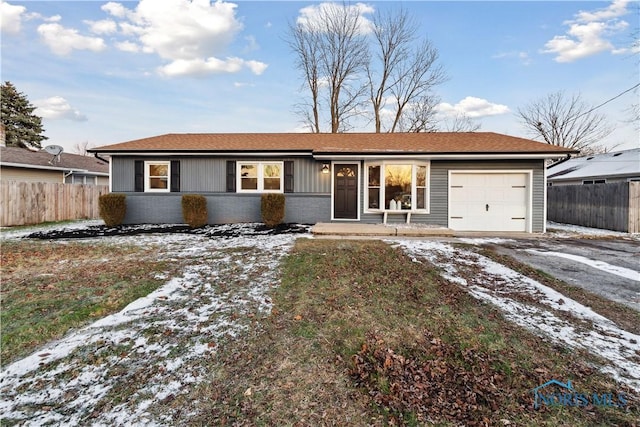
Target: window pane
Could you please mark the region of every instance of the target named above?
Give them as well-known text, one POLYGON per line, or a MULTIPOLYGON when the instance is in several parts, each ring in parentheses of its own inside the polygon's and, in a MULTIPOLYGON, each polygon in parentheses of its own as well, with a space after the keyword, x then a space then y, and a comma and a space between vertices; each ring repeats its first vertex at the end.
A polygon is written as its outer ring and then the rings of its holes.
POLYGON ((167 178, 163 178, 151 177, 149 181, 149 185, 151 189, 168 189, 168 180, 167 178))
POLYGON ((240 173, 242 178, 256 178, 257 176, 257 165, 253 164, 242 164, 240 169, 241 169, 240 173))
POLYGON ((264 164, 263 167, 263 174, 265 178, 279 178, 281 175, 281 168, 279 164, 264 164))
POLYGON ((427 170, 426 166, 417 166, 416 169, 416 186, 419 187, 426 187, 426 170, 427 170))
POLYGON ((149 175, 152 176, 168 176, 168 165, 166 164, 150 164, 149 167, 149 175))
POLYGON ((416 195, 417 198, 416 203, 416 208, 419 209, 426 209, 426 188, 417 188, 416 195))
POLYGON ((257 190, 257 186, 258 182, 257 178, 248 178, 242 177, 241 182, 241 189, 246 190, 257 190))
POLYGON ((264 190, 280 190, 280 182, 281 182, 280 178, 264 178, 264 190))
POLYGON ((380 186, 380 166, 369 166, 368 171, 368 176, 369 186, 373 186, 375 187, 380 186))
POLYGON ((400 202, 402 209, 411 209, 411 191, 412 169, 412 165, 385 165, 385 208, 389 209, 391 200, 395 200, 396 203, 400 202))
POLYGON ((378 209, 379 207, 379 201, 380 189, 378 188, 369 188, 368 195, 369 193, 368 208, 374 209, 378 209))
POLYGON ((342 167, 337 171, 336 176, 341 177, 354 177, 356 174, 354 170, 348 167, 342 167))

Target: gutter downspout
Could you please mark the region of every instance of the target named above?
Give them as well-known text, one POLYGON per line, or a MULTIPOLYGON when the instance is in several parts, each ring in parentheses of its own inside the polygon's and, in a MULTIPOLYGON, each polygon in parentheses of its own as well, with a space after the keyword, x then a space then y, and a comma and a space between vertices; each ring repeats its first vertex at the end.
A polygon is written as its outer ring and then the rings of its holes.
POLYGON ((99 156, 98 153, 94 153, 94 157, 106 163, 110 162, 108 160, 104 158, 99 156))
POLYGON ((551 168, 561 164, 571 159, 571 154, 566 154, 568 155, 564 158, 548 166, 550 167, 547 168, 551 168))

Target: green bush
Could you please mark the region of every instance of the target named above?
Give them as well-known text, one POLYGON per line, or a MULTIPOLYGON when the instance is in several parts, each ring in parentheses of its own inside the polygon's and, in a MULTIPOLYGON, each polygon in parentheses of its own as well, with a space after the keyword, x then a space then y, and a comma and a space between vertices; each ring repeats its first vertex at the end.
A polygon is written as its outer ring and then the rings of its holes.
POLYGON ((114 226, 122 224, 126 213, 126 195, 114 193, 110 193, 99 196, 99 212, 100 216, 104 221, 107 226, 114 226))
POLYGON ((186 194, 182 196, 182 212, 184 221, 192 228, 196 228, 201 227, 207 224, 208 217, 207 204, 206 198, 204 196, 196 194, 186 194))
POLYGON ((285 215, 285 198, 284 194, 274 193, 267 193, 262 195, 261 200, 261 212, 263 221, 266 226, 272 228, 282 223, 285 215))

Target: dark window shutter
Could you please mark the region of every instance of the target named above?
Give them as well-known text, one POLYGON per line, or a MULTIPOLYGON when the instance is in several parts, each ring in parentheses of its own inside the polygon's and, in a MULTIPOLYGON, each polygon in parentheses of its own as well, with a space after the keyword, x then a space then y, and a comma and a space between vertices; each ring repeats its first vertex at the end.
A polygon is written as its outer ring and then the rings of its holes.
POLYGON ((226 186, 226 192, 236 192, 236 161, 227 161, 226 186))
POLYGON ((135 169, 134 167, 135 172, 134 191, 137 192, 144 192, 144 162, 140 160, 136 160, 135 163, 135 169))
POLYGON ((284 161, 284 193, 294 193, 294 161, 284 161))
POLYGON ((180 160, 171 161, 170 189, 171 192, 180 192, 180 160))

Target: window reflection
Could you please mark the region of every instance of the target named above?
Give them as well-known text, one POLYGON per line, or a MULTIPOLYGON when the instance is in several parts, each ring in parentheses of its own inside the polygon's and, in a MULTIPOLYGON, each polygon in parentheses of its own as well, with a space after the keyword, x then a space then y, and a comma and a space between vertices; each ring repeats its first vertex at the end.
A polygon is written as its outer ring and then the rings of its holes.
POLYGON ((390 209, 394 204, 396 207, 400 204, 401 209, 411 209, 411 192, 412 170, 412 165, 385 165, 384 169, 385 173, 385 208, 390 209), (392 199, 396 203, 391 204, 392 199))

